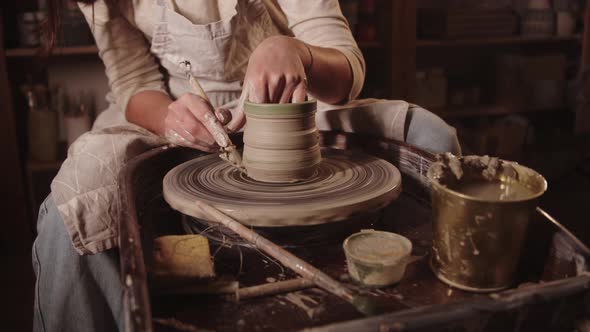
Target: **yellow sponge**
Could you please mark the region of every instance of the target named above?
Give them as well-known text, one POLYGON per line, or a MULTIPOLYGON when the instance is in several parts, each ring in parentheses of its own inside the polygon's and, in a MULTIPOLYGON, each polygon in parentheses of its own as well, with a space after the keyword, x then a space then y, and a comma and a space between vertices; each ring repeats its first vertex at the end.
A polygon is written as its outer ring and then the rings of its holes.
POLYGON ((164 236, 154 239, 154 275, 161 277, 198 278, 215 277, 213 261, 210 252, 208 239, 199 235, 172 235, 170 236, 164 236))

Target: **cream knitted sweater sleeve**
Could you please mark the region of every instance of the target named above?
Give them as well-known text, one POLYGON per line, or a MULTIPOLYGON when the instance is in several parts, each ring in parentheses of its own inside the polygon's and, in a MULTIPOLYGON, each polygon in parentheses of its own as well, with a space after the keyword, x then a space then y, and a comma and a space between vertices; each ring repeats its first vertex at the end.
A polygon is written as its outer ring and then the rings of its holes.
MULTIPOLYGON (((163 76, 160 72, 156 60, 150 51, 150 44, 146 37, 151 35, 151 31, 142 31, 125 15, 116 15, 109 17, 108 9, 103 0, 97 0, 94 5, 79 5, 90 26, 99 50, 99 55, 104 62, 111 89, 121 110, 125 110, 129 99, 139 91, 150 90, 166 92, 166 87, 163 76)), ((345 55, 348 60, 353 76, 353 83, 349 96, 349 100, 355 99, 361 91, 365 76, 365 63, 362 55, 341 12, 338 0, 262 0, 274 21, 284 31, 312 45, 337 49, 345 55)), ((215 20, 225 16, 231 8, 220 0, 171 0, 174 4, 173 8, 180 13, 194 13, 188 19, 204 22, 215 20), (199 17, 204 15, 209 16, 216 10, 220 12, 214 17, 199 17), (205 3, 208 10, 202 10, 205 3)), ((139 2, 152 0, 133 0, 134 12, 128 17, 148 17, 153 14, 148 11, 153 7, 139 2)), ((154 28, 144 24, 144 30, 154 28)))
POLYGON ((338 0, 308 0, 304 1, 288 0, 264 0, 274 20, 280 25, 285 24, 295 37, 311 45, 336 49, 345 55, 349 63, 353 76, 353 82, 349 96, 349 100, 353 100, 358 96, 362 89, 365 77, 365 61, 359 48, 340 9, 338 0))
POLYGON ((80 8, 89 24, 99 50, 99 55, 105 66, 110 87, 120 110, 125 111, 129 99, 138 92, 146 90, 154 90, 166 93, 165 85, 155 58, 150 52, 150 45, 144 34, 127 20, 123 15, 116 15, 109 17, 108 9, 104 1, 100 0, 91 5, 79 3, 80 8))

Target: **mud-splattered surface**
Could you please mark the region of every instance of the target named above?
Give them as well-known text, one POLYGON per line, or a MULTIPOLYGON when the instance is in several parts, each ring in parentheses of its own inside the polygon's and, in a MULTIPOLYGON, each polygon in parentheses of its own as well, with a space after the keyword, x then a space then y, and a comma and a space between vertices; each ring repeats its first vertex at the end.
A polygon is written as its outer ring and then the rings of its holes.
POLYGON ((191 160, 172 169, 164 178, 163 191, 165 199, 174 208, 188 215, 205 220, 210 217, 194 204, 196 200, 209 204, 242 223, 254 226, 279 226, 320 224, 342 220, 356 213, 377 210, 398 197, 401 191, 401 174, 396 167, 384 160, 361 153, 329 149, 323 149, 324 158, 313 175, 307 180, 294 183, 270 183, 253 180, 216 156, 210 155, 191 160))
POLYGON ((513 200, 519 200, 534 196, 536 193, 519 180, 519 176, 515 168, 514 163, 501 160, 498 158, 487 156, 473 156, 457 157, 448 153, 437 156, 437 162, 433 163, 427 174, 431 180, 448 188, 465 195, 479 199, 493 201, 504 200, 508 201, 513 200))
POLYGON ((465 175, 477 175, 483 179, 488 180, 493 180, 497 178, 498 173, 506 168, 511 168, 510 164, 495 157, 485 156, 473 156, 457 157, 449 153, 437 155, 437 161, 431 165, 429 172, 429 178, 438 181, 442 184, 446 184, 454 181, 463 179, 465 175))
MULTIPOLYGON (((562 319, 554 319, 565 313, 568 317, 584 308, 583 301, 578 306, 562 294, 563 290, 545 287, 538 282, 560 279, 574 275, 576 271, 570 272, 571 262, 561 260, 562 255, 555 255, 556 262, 547 265, 546 254, 550 247, 553 229, 541 220, 531 222, 533 236, 525 247, 524 264, 513 286, 515 291, 508 297, 501 293, 490 296, 475 294, 453 289, 436 279, 429 267, 432 224, 427 190, 413 190, 411 178, 404 178, 404 194, 390 206, 382 217, 380 226, 371 225, 367 227, 395 232, 408 237, 414 244, 413 257, 401 282, 383 289, 365 289, 365 291, 387 300, 390 305, 389 312, 399 312, 399 316, 387 322, 375 317, 372 330, 400 329, 400 324, 417 323, 435 330, 464 328, 466 323, 470 329, 497 331, 518 328, 522 330, 540 331, 548 329, 552 323, 563 323, 562 319), (539 297, 527 297, 526 301, 512 302, 515 306, 507 307, 504 299, 509 300, 523 292, 516 286, 524 281, 530 285, 523 291, 533 293, 530 289, 539 288, 539 297), (447 315, 451 309, 472 308, 475 300, 481 310, 467 310, 483 318, 481 325, 471 317, 447 315), (437 318, 435 326, 421 317, 420 310, 438 304, 435 314, 453 326, 442 323, 437 318), (542 301, 543 291, 557 299, 553 305, 542 301), (507 311, 488 319, 490 312, 506 306, 507 311), (540 302, 542 311, 535 310, 534 302, 540 302), (503 299, 490 306, 490 299, 503 299), (493 325, 484 330, 485 321, 493 325)), ((307 311, 279 296, 253 299, 237 303, 218 297, 192 295, 168 297, 152 297, 150 302, 156 331, 170 331, 161 322, 180 323, 189 330, 244 331, 290 331, 362 318, 352 306, 329 294, 304 290, 303 294, 310 297, 326 310, 316 310, 310 320, 307 311)), ((161 179, 169 169, 195 155, 194 151, 169 149, 162 157, 148 159, 135 175, 137 196, 136 201, 140 219, 138 223, 123 223, 123 225, 141 225, 141 235, 150 241, 143 243, 144 249, 151 242, 153 229, 158 230, 164 225, 171 225, 177 218, 161 197, 161 179)), ((268 258, 249 255, 240 260, 237 247, 233 247, 221 250, 216 257, 216 267, 219 272, 230 269, 242 286, 251 286, 269 282, 294 277, 289 271, 281 269, 268 258), (235 257, 228 257, 227 252, 233 252, 235 257), (242 273, 236 273, 241 266, 242 273)), ((348 277, 341 243, 326 247, 310 246, 293 252, 310 263, 350 286, 359 288, 348 277)), ((385 149, 393 143, 380 145, 373 139, 359 139, 345 141, 347 148, 371 147, 375 149, 385 149)), ((422 175, 422 163, 404 160, 401 167, 411 166, 422 175)), ((132 263, 122 250, 122 265, 127 266, 132 263)), ((391 158, 391 150, 378 155, 391 158)), ((304 300, 307 306, 313 309, 317 305, 304 300)), ((569 287, 566 279, 560 284, 569 287)), ((470 243, 464 242, 471 250, 470 243)))
POLYGON ((246 170, 243 163, 240 153, 237 149, 235 145, 229 145, 229 146, 221 148, 219 156, 223 160, 228 162, 242 173, 246 174, 246 170))

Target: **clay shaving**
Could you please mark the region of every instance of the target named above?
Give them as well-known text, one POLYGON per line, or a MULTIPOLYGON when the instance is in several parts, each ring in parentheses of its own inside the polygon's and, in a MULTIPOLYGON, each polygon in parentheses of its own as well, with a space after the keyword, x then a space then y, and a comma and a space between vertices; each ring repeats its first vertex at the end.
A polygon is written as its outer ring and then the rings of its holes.
POLYGON ((491 157, 487 156, 467 156, 463 159, 463 163, 467 166, 482 170, 481 173, 484 179, 489 180, 495 179, 498 173, 502 168, 502 164, 498 157, 491 157))
POLYGON ((322 305, 316 300, 300 291, 297 292, 293 292, 283 296, 284 299, 296 306, 305 312, 310 319, 312 319, 326 308, 322 305))
POLYGON ((246 174, 246 170, 243 164, 242 159, 235 145, 230 145, 226 147, 222 147, 219 154, 220 158, 228 162, 243 173, 246 174))

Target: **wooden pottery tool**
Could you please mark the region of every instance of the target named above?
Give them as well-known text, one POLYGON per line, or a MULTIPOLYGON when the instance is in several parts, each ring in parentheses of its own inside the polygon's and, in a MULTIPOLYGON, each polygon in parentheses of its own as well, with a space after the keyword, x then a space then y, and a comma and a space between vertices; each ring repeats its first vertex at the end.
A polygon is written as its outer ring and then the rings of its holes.
POLYGON ((237 289, 234 295, 234 300, 237 301, 253 298, 278 294, 285 293, 311 288, 316 286, 313 281, 303 278, 295 278, 295 279, 280 281, 242 288, 237 289))
MULTIPOLYGON (((232 143, 230 138, 223 126, 219 125, 216 126, 217 123, 214 118, 210 118, 211 126, 209 126, 214 128, 212 133, 217 143, 220 147, 220 157, 231 164, 238 169, 243 170, 242 161, 241 157, 234 144, 232 143)), ((186 74, 194 93, 204 99, 211 104, 211 103, 204 90, 192 74, 190 61, 181 61, 181 65, 186 66, 186 74)))
POLYGON ((195 201, 195 206, 209 216, 208 219, 218 223, 228 228, 273 258, 303 277, 309 280, 319 287, 344 300, 350 303, 360 312, 366 315, 373 315, 381 313, 383 310, 375 300, 367 296, 357 294, 326 274, 305 261, 299 258, 265 238, 208 204, 201 201, 195 201))

